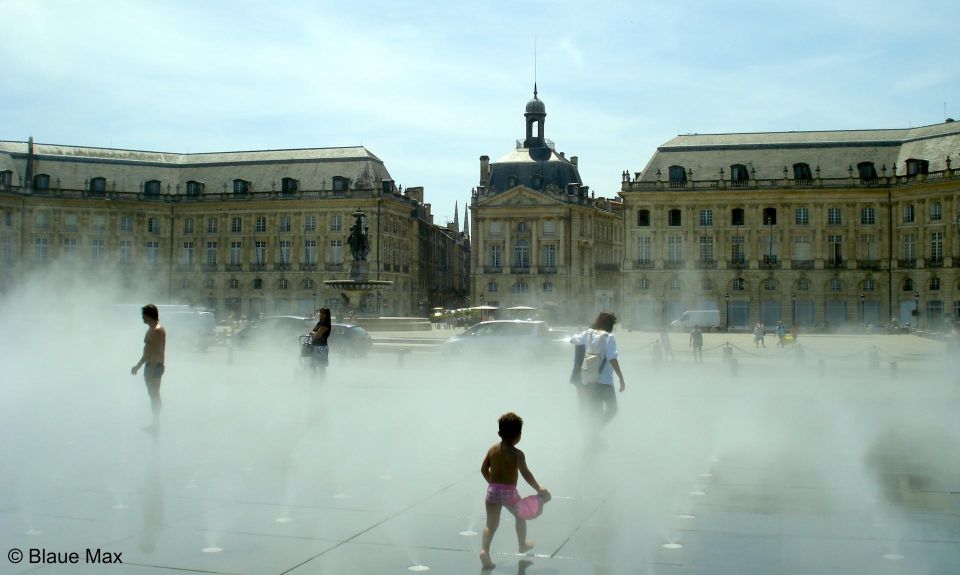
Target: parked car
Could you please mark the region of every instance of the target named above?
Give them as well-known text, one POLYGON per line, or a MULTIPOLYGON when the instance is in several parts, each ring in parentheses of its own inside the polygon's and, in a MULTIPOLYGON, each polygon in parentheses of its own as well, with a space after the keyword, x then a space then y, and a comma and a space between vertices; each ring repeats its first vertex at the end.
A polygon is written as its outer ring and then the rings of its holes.
POLYGON ((564 334, 552 331, 545 322, 530 320, 492 320, 479 323, 468 328, 462 333, 450 338, 442 345, 441 350, 446 356, 468 355, 492 358, 535 359, 569 350, 564 334))
MULTIPOLYGON (((316 319, 299 316, 270 316, 249 325, 232 336, 234 346, 245 348, 255 347, 285 350, 296 353, 299 337, 310 332, 316 325, 316 319)), ((369 334, 363 327, 357 325, 333 323, 329 339, 330 353, 363 358, 372 348, 372 340, 369 334)))

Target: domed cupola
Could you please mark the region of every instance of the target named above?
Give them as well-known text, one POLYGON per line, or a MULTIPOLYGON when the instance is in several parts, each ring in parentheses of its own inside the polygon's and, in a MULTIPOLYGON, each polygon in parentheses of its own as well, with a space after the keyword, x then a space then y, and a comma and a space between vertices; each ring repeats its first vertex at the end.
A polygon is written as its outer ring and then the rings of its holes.
POLYGON ((525 111, 526 125, 526 138, 524 142, 524 147, 529 148, 534 148, 545 147, 544 129, 544 125, 546 113, 544 103, 537 98, 537 88, 535 83, 534 90, 534 97, 527 102, 525 111))

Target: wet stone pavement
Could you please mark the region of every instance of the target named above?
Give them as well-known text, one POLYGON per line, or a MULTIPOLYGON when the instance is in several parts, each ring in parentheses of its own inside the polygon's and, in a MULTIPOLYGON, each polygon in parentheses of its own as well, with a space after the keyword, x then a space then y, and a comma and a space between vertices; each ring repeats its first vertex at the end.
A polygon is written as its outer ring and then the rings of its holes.
MULTIPOLYGON (((497 357, 474 361, 416 349, 400 364, 395 353, 376 353, 363 360, 334 359, 325 382, 314 380, 295 357, 213 351, 170 357, 163 385, 164 413, 159 433, 143 432, 150 413, 141 380, 130 376, 127 356, 79 363, 64 376, 61 366, 41 362, 0 385, 0 410, 4 456, 0 471, 0 534, 6 551, 21 550, 23 561, 0 560, 0 573, 217 573, 288 574, 481 573, 477 552, 485 519, 480 461, 496 439, 496 418, 511 409, 526 419, 521 447, 533 473, 555 496, 540 517, 528 523, 534 550, 518 555, 513 521, 506 513, 492 545, 493 573, 737 575, 957 574, 960 561, 959 372, 938 343, 911 336, 808 337, 802 360, 767 337, 767 349, 757 349, 746 335, 706 334, 704 364, 693 364, 685 334, 672 334, 676 360, 653 365, 649 346, 657 334, 617 332, 628 390, 619 396, 618 417, 594 439, 584 431, 575 390, 566 382, 570 358, 542 358, 517 365, 497 357), (59 558, 78 552, 77 564, 30 562, 30 550, 43 550, 59 558), (86 563, 86 550, 121 558, 122 564, 86 563), (721 345, 735 345, 736 371, 723 359, 721 345), (872 346, 884 356, 871 365, 872 346)), ((521 481, 522 496, 533 491, 521 481)))

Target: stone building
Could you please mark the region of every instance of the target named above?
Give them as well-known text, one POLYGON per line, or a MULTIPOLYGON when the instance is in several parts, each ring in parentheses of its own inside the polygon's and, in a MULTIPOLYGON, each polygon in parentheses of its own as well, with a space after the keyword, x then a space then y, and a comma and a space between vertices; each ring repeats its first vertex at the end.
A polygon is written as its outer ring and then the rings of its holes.
POLYGON ((595 198, 581 181, 576 155, 568 158, 544 137, 545 107, 534 88, 534 98, 525 105, 525 138, 496 162, 490 162, 488 156, 480 157, 480 182, 471 195, 471 299, 474 304, 491 305, 504 309, 518 305, 536 308, 542 317, 555 321, 584 321, 599 309, 617 309, 621 303, 621 262, 623 258, 623 213, 619 200, 595 198))
POLYGON ((951 156, 960 153, 960 124, 951 122, 912 129, 739 134, 681 135, 660 146, 642 173, 622 173, 626 242, 623 282, 628 297, 624 312, 632 324, 652 327, 674 319, 687 309, 717 309, 728 326, 742 328, 761 320, 769 327, 781 320, 788 325, 828 327, 843 324, 877 325, 892 322, 936 328, 948 317, 960 318, 960 171, 951 168, 951 156))
POLYGON ((183 154, 36 144, 29 142, 0 142, 0 288, 9 289, 31 272, 53 266, 92 273, 160 303, 190 303, 215 309, 222 315, 256 317, 262 314, 308 314, 322 304, 337 309, 343 297, 324 286, 323 280, 345 278, 350 262, 346 241, 355 211, 364 211, 370 238, 370 278, 394 281, 392 289, 369 294, 361 304, 364 315, 411 315, 465 293, 468 277, 464 270, 432 260, 440 251, 453 262, 468 258, 469 244, 464 233, 434 225, 429 203, 424 203, 422 187, 403 191, 395 185, 382 161, 363 147, 183 154), (421 240, 428 235, 436 245, 428 250, 421 240))

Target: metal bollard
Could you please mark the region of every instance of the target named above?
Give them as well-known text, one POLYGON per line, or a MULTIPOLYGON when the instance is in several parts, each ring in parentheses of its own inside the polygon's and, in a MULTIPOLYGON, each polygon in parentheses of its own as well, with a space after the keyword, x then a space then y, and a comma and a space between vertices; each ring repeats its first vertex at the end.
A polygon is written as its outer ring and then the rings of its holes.
POLYGON ((730 343, 726 342, 722 350, 722 362, 729 363, 733 361, 733 349, 730 343))
POLYGON ((890 364, 891 375, 892 379, 897 379, 898 375, 898 362, 896 361, 891 361, 890 364))

